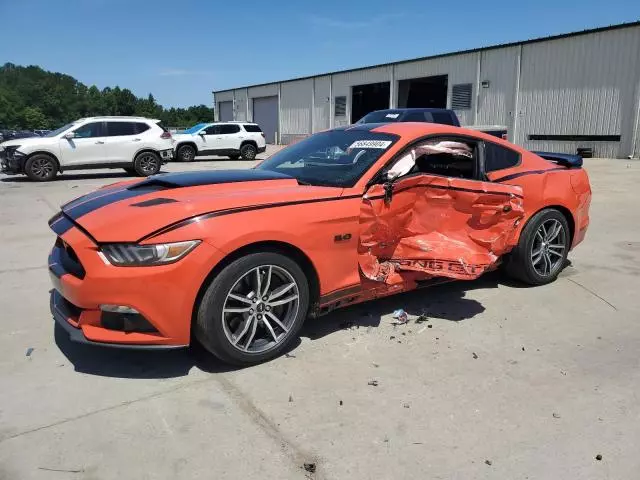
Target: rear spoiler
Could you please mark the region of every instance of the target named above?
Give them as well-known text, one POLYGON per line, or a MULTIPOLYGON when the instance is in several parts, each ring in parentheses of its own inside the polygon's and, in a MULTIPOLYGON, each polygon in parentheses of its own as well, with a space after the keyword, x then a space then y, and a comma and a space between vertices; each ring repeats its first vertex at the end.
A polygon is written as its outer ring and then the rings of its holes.
POLYGON ((583 159, 578 155, 558 153, 549 152, 533 151, 533 153, 547 160, 551 161, 568 168, 578 168, 582 167, 583 163, 583 159))

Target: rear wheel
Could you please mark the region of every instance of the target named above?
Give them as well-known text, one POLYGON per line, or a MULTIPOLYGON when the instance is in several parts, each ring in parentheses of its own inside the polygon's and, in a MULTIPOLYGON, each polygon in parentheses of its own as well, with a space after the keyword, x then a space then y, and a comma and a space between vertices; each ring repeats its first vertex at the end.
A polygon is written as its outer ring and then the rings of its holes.
POLYGON ((156 153, 150 152, 142 152, 135 157, 133 164, 133 169, 137 175, 145 177, 156 174, 160 171, 161 166, 161 162, 160 158, 156 153))
POLYGON ((506 271, 508 275, 530 285, 543 285, 554 281, 565 265, 570 245, 571 238, 569 226, 566 217, 556 209, 544 209, 531 218, 521 233, 519 242, 515 249, 509 254, 506 264, 506 271))
POLYGON ((189 162, 193 161, 196 155, 196 151, 194 147, 190 145, 182 145, 177 151, 177 158, 181 161, 185 162, 189 162))
POLYGON ((257 154, 257 148, 252 144, 246 144, 241 147, 240 152, 241 155, 244 160, 254 160, 257 154))
POLYGON ((58 169, 57 163, 53 157, 45 154, 36 154, 29 158, 25 164, 24 172, 31 180, 40 182, 53 180, 52 179, 56 176, 58 169))
POLYGON ((309 303, 309 290, 307 278, 297 263, 288 257, 274 252, 253 253, 236 260, 228 265, 216 276, 208 287, 198 307, 195 328, 195 334, 199 342, 208 350, 225 362, 240 365, 251 365, 266 361, 281 354, 294 340, 306 317, 309 303))

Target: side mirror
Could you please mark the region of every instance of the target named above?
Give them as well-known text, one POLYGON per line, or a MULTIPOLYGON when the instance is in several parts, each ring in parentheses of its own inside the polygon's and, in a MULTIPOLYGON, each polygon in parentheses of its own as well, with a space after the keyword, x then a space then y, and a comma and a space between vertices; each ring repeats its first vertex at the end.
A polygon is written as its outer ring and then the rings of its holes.
POLYGON ((76 136, 75 132, 68 132, 64 134, 63 137, 64 138, 68 140, 71 140, 75 138, 76 136))
POLYGON ((202 136, 207 135, 206 131, 204 130, 202 130, 198 132, 197 135, 198 135, 202 136))

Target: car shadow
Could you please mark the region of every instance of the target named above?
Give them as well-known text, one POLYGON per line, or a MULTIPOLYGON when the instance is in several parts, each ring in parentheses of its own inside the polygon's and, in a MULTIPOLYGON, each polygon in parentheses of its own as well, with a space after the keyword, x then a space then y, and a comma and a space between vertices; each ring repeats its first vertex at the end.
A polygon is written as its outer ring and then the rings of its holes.
MULTIPOLYGON (((306 337, 313 341, 348 328, 378 328, 384 317, 401 308, 410 316, 425 315, 429 318, 458 322, 470 320, 487 310, 479 301, 467 297, 467 292, 477 289, 489 289, 504 285, 513 288, 526 288, 527 286, 504 278, 499 272, 491 272, 474 281, 456 281, 387 297, 344 308, 318 318, 311 318, 306 321, 299 335, 282 355, 295 357, 295 350, 301 343, 300 337, 306 337)), ((186 376, 194 368, 211 374, 235 371, 244 367, 234 367, 221 362, 196 342, 188 348, 175 350, 155 351, 139 351, 100 347, 72 342, 65 331, 56 324, 55 341, 61 351, 78 372, 99 376, 137 379, 170 378, 186 376)))
MULTIPOLYGON (((81 180, 107 179, 112 178, 139 178, 126 172, 108 172, 102 173, 90 172, 92 173, 80 174, 76 173, 70 174, 59 174, 51 181, 55 182, 58 181, 81 180)), ((12 176, 0 179, 1 182, 12 183, 37 183, 24 176, 12 176)), ((164 171, 159 173, 165 173, 164 171)))

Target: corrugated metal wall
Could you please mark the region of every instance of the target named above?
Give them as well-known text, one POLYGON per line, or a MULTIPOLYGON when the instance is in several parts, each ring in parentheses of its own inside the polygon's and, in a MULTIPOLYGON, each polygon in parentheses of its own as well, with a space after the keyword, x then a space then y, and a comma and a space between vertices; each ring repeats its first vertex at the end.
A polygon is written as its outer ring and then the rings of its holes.
MULTIPOLYGON (((437 75, 448 75, 448 84, 447 107, 451 109, 451 91, 454 84, 470 83, 474 84, 472 95, 475 95, 476 88, 475 85, 477 73, 477 53, 472 53, 460 55, 450 56, 399 64, 395 66, 395 81, 437 75)), ((473 124, 473 104, 470 110, 455 110, 458 116, 462 125, 469 125, 473 124)))
POLYGON ((632 144, 635 90, 639 73, 640 51, 640 28, 631 28, 523 45, 522 50, 518 129, 516 142, 530 149, 575 152, 578 146, 594 148, 594 155, 608 157, 617 157, 630 154, 632 144), (530 134, 581 135, 621 135, 621 142, 528 141, 530 134))
POLYGON ((515 91, 517 72, 517 58, 519 47, 512 47, 496 50, 492 50, 480 52, 480 63, 481 67, 480 82, 488 81, 490 85, 486 88, 479 87, 478 112, 475 124, 480 125, 505 125, 511 131, 513 127, 515 91))
MULTIPOLYGON (((349 123, 351 112, 351 91, 353 86, 387 81, 391 81, 392 107, 397 103, 397 83, 401 80, 438 75, 448 75, 448 93, 447 106, 451 106, 451 91, 454 84, 472 83, 472 108, 456 111, 463 125, 496 124, 505 125, 509 128, 511 140, 530 149, 575 153, 577 147, 592 147, 596 156, 625 157, 634 151, 634 134, 640 99, 640 25, 629 27, 481 51, 415 61, 315 77, 315 95, 313 79, 295 80, 248 88, 250 98, 277 94, 280 86, 280 125, 283 143, 315 131, 349 123), (532 141, 527 139, 530 134, 574 135, 621 135, 621 142, 532 141), (344 117, 331 118, 335 96, 347 96, 347 111, 344 117), (482 81, 489 81, 488 88, 479 87, 482 81)), ((216 101, 234 100, 234 119, 245 120, 247 88, 216 93, 216 101)), ((635 154, 640 157, 640 131, 635 135, 635 154)))
POLYGON ((280 136, 281 142, 286 144, 296 139, 310 134, 311 122, 311 103, 313 84, 312 78, 304 80, 289 82, 283 82, 281 85, 281 111, 280 122, 281 134, 280 136))
POLYGON ((315 88, 313 120, 313 129, 314 133, 320 131, 325 130, 330 128, 331 90, 331 77, 329 76, 315 78, 315 88))

